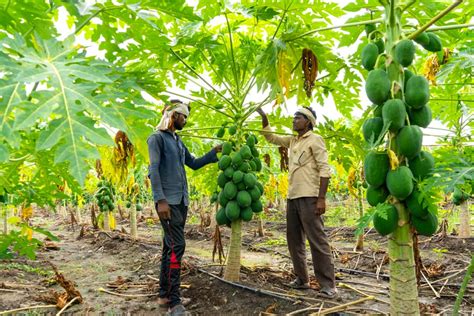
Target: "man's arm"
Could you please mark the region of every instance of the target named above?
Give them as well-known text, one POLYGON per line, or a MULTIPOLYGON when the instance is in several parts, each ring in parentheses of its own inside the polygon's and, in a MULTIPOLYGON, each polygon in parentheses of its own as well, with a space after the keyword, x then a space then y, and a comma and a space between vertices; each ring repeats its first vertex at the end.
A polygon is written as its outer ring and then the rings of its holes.
POLYGON ((316 207, 316 214, 320 215, 324 214, 326 210, 326 205, 325 200, 330 178, 330 168, 328 162, 328 155, 323 138, 318 136, 315 140, 311 145, 311 150, 320 174, 320 183, 319 188, 318 199, 316 207))
POLYGON ((222 145, 217 145, 206 154, 200 158, 196 158, 190 154, 190 153, 186 146, 183 145, 185 149, 185 164, 189 167, 194 170, 196 170, 210 163, 216 162, 218 161, 217 154, 219 152, 222 150, 222 145))
POLYGON ((260 107, 257 111, 261 116, 262 118, 262 129, 265 130, 260 133, 267 139, 265 140, 269 141, 271 143, 288 148, 290 145, 291 140, 294 136, 278 136, 272 133, 269 124, 267 115, 264 112, 260 107))
POLYGON ((316 207, 316 211, 318 215, 321 215, 325 213, 326 209, 326 202, 325 204, 326 199, 326 195, 329 183, 329 178, 327 177, 320 177, 320 182, 319 193, 316 207))
POLYGON ((149 137, 147 141, 148 146, 149 158, 150 162, 149 169, 149 175, 152 187, 153 196, 155 203, 155 208, 160 218, 165 219, 170 219, 170 209, 163 191, 160 173, 159 172, 159 168, 161 161, 161 155, 162 149, 160 143, 157 138, 161 136, 159 136, 154 134, 149 137))

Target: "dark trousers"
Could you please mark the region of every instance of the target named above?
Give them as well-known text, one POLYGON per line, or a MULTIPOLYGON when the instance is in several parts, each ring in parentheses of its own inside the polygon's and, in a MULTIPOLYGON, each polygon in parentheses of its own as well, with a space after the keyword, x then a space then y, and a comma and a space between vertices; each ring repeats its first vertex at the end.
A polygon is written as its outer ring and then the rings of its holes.
POLYGON ((162 256, 161 261, 160 284, 160 289, 159 296, 162 298, 169 298, 171 308, 181 303, 180 294, 180 282, 181 262, 185 249, 185 242, 184 229, 188 208, 182 200, 179 205, 170 205, 171 213, 171 220, 160 220, 164 232, 162 256))
POLYGON ((314 271, 316 278, 322 287, 326 287, 335 288, 335 282, 334 265, 329 243, 328 238, 323 230, 324 226, 321 216, 316 215, 316 197, 304 197, 287 201, 287 242, 293 265, 296 276, 306 283, 309 282, 306 260, 306 250, 305 243, 307 238, 309 242, 311 252, 314 271))

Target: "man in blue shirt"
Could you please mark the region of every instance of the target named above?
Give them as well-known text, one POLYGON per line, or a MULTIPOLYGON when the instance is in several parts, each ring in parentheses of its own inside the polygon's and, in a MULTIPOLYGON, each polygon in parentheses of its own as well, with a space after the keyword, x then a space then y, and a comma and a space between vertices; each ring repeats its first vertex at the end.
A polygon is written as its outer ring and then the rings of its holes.
POLYGON ((150 161, 149 172, 155 206, 164 232, 161 264, 159 301, 160 307, 170 309, 170 315, 185 315, 186 311, 181 301, 179 289, 180 285, 180 266, 185 247, 184 229, 189 203, 188 187, 184 165, 196 170, 210 163, 218 161, 217 153, 221 151, 222 146, 218 145, 202 157, 198 158, 193 157, 176 133, 177 130, 182 130, 189 115, 189 106, 178 100, 172 100, 170 105, 165 108, 157 131, 150 136, 147 141, 150 161))

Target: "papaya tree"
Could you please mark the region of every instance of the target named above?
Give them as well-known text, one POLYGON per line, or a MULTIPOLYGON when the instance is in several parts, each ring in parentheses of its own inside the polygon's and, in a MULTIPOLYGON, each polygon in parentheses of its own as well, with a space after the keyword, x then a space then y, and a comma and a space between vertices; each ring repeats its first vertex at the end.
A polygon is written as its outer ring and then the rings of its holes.
POLYGON ((428 81, 424 76, 416 75, 408 69, 413 63, 418 44, 427 51, 437 52, 442 50, 441 40, 436 34, 425 30, 461 3, 459 1, 450 6, 413 33, 403 33, 403 13, 416 2, 405 4, 396 0, 381 1, 384 7, 384 18, 380 30, 374 29, 369 36, 370 43, 366 44, 362 52, 362 63, 365 69, 369 70, 365 85, 365 91, 369 100, 374 103, 373 116, 365 122, 370 126, 370 143, 373 149, 365 158, 364 165, 366 180, 369 185, 366 199, 376 201, 377 205, 373 220, 374 227, 380 234, 389 236, 390 284, 391 314, 419 314, 417 282, 415 266, 413 233, 432 235, 438 228, 436 209, 429 192, 423 191, 420 182, 433 174, 434 160, 431 154, 422 150, 423 133, 421 128, 426 128, 431 121, 431 111, 428 104, 430 94, 428 81), (384 50, 375 44, 377 34, 383 34, 384 50), (385 135, 388 142, 382 144, 385 135))

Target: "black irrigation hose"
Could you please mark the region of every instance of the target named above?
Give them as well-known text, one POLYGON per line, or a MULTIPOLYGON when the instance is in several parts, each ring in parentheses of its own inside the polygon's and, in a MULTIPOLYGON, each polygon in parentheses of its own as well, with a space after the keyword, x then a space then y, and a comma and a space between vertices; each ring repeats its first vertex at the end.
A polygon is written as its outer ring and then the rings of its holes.
MULTIPOLYGON (((296 303, 297 301, 284 296, 277 295, 277 294, 266 291, 267 290, 253 288, 243 285, 242 284, 229 281, 226 280, 207 271, 200 268, 197 268, 198 271, 202 273, 206 274, 223 282, 230 285, 249 291, 258 294, 262 294, 280 299, 281 299, 292 302, 292 303, 296 303)), ((301 298, 302 301, 305 298, 301 298)))

